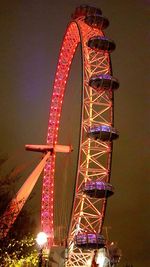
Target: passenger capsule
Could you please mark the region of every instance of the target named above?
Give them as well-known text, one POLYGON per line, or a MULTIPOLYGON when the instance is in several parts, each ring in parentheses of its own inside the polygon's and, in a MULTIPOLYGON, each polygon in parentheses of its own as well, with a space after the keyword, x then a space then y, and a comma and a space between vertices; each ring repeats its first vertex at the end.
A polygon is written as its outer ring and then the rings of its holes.
POLYGON ((99 51, 106 51, 110 52, 114 51, 116 46, 114 42, 114 41, 103 36, 96 36, 92 37, 88 40, 87 45, 89 47, 94 50, 99 51))
POLYGON ((85 183, 83 187, 83 192, 87 195, 93 198, 107 198, 114 194, 114 190, 112 185, 108 183, 100 181, 89 181, 85 183))
POLYGON ((89 86, 90 86, 94 89, 98 91, 105 90, 115 90, 119 88, 119 84, 118 80, 114 77, 108 74, 99 74, 101 75, 92 76, 89 81, 89 86))
POLYGON ((116 139, 120 136, 119 135, 116 129, 110 126, 106 125, 98 125, 100 126, 95 126, 90 128, 88 131, 88 137, 92 138, 96 140, 98 139, 102 141, 111 141, 116 139))
POLYGON ((75 237, 75 243, 76 247, 84 249, 97 249, 101 248, 105 246, 105 240, 103 235, 95 233, 87 233, 83 232, 85 233, 78 233, 75 237))
POLYGON ((86 23, 90 26, 94 28, 98 28, 98 29, 102 30, 106 29, 109 25, 109 20, 105 17, 101 16, 103 15, 95 14, 97 15, 87 15, 85 18, 85 23, 86 23))
POLYGON ((73 13, 71 17, 73 18, 71 19, 74 19, 85 16, 94 15, 101 15, 102 13, 100 9, 86 5, 82 5, 76 8, 74 13, 73 13))

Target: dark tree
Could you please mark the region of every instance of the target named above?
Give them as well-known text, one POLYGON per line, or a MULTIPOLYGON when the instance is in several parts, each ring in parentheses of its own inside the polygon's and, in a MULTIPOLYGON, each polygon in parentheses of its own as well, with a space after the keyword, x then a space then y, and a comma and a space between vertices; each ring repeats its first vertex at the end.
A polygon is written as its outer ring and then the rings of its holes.
MULTIPOLYGON (((0 240, 0 266, 10 266, 11 259, 18 260, 28 255, 33 251, 35 250, 35 241, 32 234, 30 233, 34 233, 36 226, 35 221, 33 220, 31 215, 29 211, 25 209, 25 206, 20 213, 11 229, 9 231, 6 237, 0 240)), ((2 164, 6 161, 2 159, 0 161, 0 189, 1 187, 0 194, 0 216, 2 216, 7 207, 8 204, 13 197, 14 197, 16 189, 16 186, 21 177, 22 176, 17 173, 18 167, 15 168, 8 172, 7 174, 3 175, 1 170, 2 168, 2 164)), ((1 224, 1 228, 0 230, 3 231, 2 226, 1 224)))

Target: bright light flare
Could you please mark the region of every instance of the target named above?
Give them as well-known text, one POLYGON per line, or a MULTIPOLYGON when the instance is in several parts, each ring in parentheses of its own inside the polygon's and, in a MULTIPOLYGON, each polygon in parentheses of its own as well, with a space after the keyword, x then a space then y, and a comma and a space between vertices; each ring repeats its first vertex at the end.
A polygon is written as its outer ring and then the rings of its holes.
POLYGON ((37 244, 40 246, 42 246, 46 244, 47 242, 47 234, 45 232, 42 232, 38 233, 36 240, 37 244))
POLYGON ((96 263, 99 265, 97 266, 104 267, 105 267, 105 260, 107 259, 106 254, 105 248, 102 248, 98 250, 96 257, 96 263))

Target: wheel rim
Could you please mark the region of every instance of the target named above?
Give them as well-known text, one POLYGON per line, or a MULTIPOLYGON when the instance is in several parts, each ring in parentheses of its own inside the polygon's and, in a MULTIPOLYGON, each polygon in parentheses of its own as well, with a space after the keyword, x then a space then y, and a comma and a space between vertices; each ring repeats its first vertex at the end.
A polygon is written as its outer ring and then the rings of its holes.
MULTIPOLYGON (((101 29, 93 28, 87 25, 84 20, 84 17, 80 17, 70 23, 65 34, 61 49, 53 88, 53 93, 51 103, 47 139, 47 144, 57 144, 60 118, 66 84, 74 54, 79 43, 81 43, 82 48, 83 80, 82 103, 80 141, 78 164, 74 200, 71 219, 68 236, 69 255, 66 266, 79 266, 79 261, 81 266, 88 266, 88 263, 91 252, 85 253, 74 246, 74 238, 78 231, 92 233, 101 233, 103 224, 107 200, 106 198, 100 199, 91 199, 83 193, 82 188, 83 184, 89 180, 108 182, 110 181, 112 150, 112 142, 108 141, 95 140, 88 137, 87 133, 89 128, 96 125, 104 125, 113 127, 113 90, 105 90, 97 91, 89 86, 89 80, 93 75, 95 76, 101 74, 112 74, 110 58, 108 51, 96 51, 91 49, 87 44, 88 40, 94 36, 104 36, 104 35, 101 29), (80 260, 76 255, 80 252, 80 260)), ((55 162, 56 155, 54 153, 48 161, 45 167, 43 181, 42 199, 41 220, 42 230, 48 234, 49 238, 49 247, 54 244, 54 225, 53 221, 54 199, 54 184, 55 162)))

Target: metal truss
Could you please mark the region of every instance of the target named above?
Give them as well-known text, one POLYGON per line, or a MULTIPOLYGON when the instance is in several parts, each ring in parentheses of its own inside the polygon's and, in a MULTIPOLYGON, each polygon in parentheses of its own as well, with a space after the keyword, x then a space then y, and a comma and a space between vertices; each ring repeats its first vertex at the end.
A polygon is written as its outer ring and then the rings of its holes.
POLYGON ((68 235, 69 250, 68 261, 66 261, 66 266, 88 266, 91 261, 91 251, 86 252, 86 258, 84 252, 76 248, 73 244, 75 235, 78 231, 101 233, 104 218, 106 203, 106 199, 100 199, 90 198, 83 193, 82 188, 84 183, 90 180, 99 180, 107 182, 110 180, 111 157, 112 147, 110 142, 104 142, 88 138, 87 132, 90 127, 101 124, 113 126, 113 91, 103 91, 99 92, 93 89, 89 85, 89 79, 93 76, 101 74, 111 74, 109 53, 105 52, 97 52, 89 48, 87 44, 88 39, 96 35, 103 36, 103 33, 86 25, 81 19, 76 23, 78 23, 81 35, 83 63, 84 68, 83 69, 83 96, 82 119, 81 130, 80 149, 78 165, 78 170, 76 184, 76 189, 72 219, 70 226, 69 237, 68 235))
MULTIPOLYGON (((53 87, 53 91, 50 109, 50 112, 48 126, 47 140, 47 144, 57 144, 60 118, 65 88, 72 60, 78 44, 80 40, 79 35, 78 29, 76 23, 71 23, 68 28, 65 35, 61 49, 57 68, 53 87)), ((54 182, 55 164, 55 160, 56 156, 54 152, 51 158, 50 158, 45 167, 44 172, 43 182, 42 197, 41 220, 41 226, 43 231, 47 234, 49 238, 49 242, 48 246, 51 247, 54 243, 54 182)))
MULTIPOLYGON (((93 50, 87 46, 87 41, 94 36, 103 36, 103 32, 101 30, 88 26, 84 21, 84 17, 80 17, 71 22, 66 31, 62 45, 56 72, 50 109, 47 140, 47 144, 57 144, 59 125, 64 93, 71 63, 77 47, 81 42, 82 50, 83 72, 83 92, 81 122, 81 126, 80 143, 75 195, 73 209, 68 238, 68 257, 65 264, 67 266, 89 266, 91 257, 91 251, 84 252, 74 246, 74 238, 77 230, 91 232, 101 232, 105 211, 106 203, 106 199, 96 199, 88 198, 82 191, 82 187, 85 182, 89 180, 99 180, 107 182, 110 180, 111 156, 112 150, 112 146, 111 142, 102 142, 98 140, 93 140, 87 137, 87 132, 90 127, 101 124, 106 125, 113 126, 113 93, 111 90, 98 92, 89 86, 89 80, 91 76, 102 74, 111 74, 110 59, 108 52, 98 52, 93 50)), ((43 181, 41 221, 42 230, 48 234, 49 238, 49 247, 54 244, 54 224, 53 220, 54 202, 54 184, 55 162, 55 152, 45 166, 43 181)))
POLYGON ((37 181, 44 168, 46 162, 50 156, 50 152, 47 152, 47 153, 44 157, 36 167, 26 180, 15 196, 10 202, 7 207, 5 212, 4 213, 0 218, 0 239, 2 239, 6 237, 10 229, 14 223, 22 209, 27 200, 37 181))
MULTIPOLYGON (((83 251, 74 245, 74 240, 75 236, 78 232, 97 233, 101 233, 103 224, 106 206, 106 198, 101 199, 97 198, 91 198, 83 193, 83 186, 88 181, 98 181, 109 182, 111 169, 112 142, 108 141, 106 142, 89 138, 87 133, 90 127, 102 125, 113 126, 113 90, 96 90, 89 86, 89 81, 92 76, 96 76, 102 74, 112 74, 109 53, 106 51, 96 51, 88 47, 87 43, 90 38, 94 36, 104 36, 103 32, 97 28, 89 27, 84 20, 83 16, 72 21, 67 28, 63 41, 58 62, 53 89, 48 126, 47 141, 48 147, 57 146, 59 126, 65 88, 74 54, 79 43, 81 43, 82 51, 82 61, 83 69, 82 74, 83 78, 81 119, 80 140, 78 164, 73 207, 71 220, 67 239, 68 255, 64 265, 72 267, 78 266, 87 267, 91 265, 93 254, 91 250, 83 251)), ((9 224, 10 228, 20 211, 37 180, 44 167, 44 173, 42 191, 41 222, 42 231, 46 233, 48 237, 48 248, 55 244, 54 213, 54 180, 56 152, 54 149, 53 153, 48 152, 37 168, 25 183, 11 203, 4 215, 2 219, 2 224, 9 224), (13 211, 13 217, 9 222, 8 218, 13 211), (30 188, 27 193, 27 188, 30 188)))

